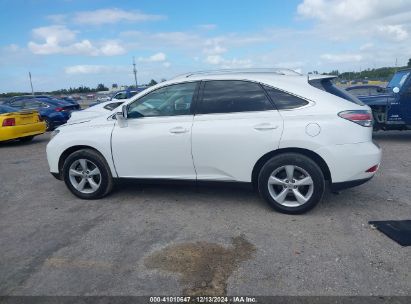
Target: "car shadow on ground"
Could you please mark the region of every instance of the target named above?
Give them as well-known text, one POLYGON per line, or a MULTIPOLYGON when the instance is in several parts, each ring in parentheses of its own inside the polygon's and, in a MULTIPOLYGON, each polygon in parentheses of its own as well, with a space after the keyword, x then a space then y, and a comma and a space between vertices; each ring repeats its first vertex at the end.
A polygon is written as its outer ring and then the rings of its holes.
MULTIPOLYGON (((108 198, 117 202, 130 202, 130 197, 137 197, 142 198, 146 201, 153 201, 182 204, 191 204, 193 201, 198 204, 216 205, 220 206, 237 204, 236 205, 260 207, 269 212, 276 212, 264 199, 260 197, 258 193, 251 184, 245 183, 232 183, 220 182, 206 183, 184 182, 166 182, 162 181, 158 182, 150 181, 152 182, 133 180, 122 180, 116 182, 114 191, 108 198)), ((308 213, 327 212, 334 212, 343 209, 359 209, 363 208, 361 204, 357 204, 355 200, 350 200, 356 190, 354 189, 348 189, 337 194, 331 192, 328 186, 326 189, 322 201, 308 213)))
POLYGON ((48 138, 40 137, 39 138, 35 137, 32 141, 28 142, 24 142, 17 140, 13 140, 0 142, 0 148, 6 148, 23 146, 27 146, 34 145, 47 142, 50 140, 48 138))
POLYGON ((401 142, 406 141, 411 141, 411 131, 379 131, 373 133, 373 139, 377 140, 392 141, 397 141, 401 142))

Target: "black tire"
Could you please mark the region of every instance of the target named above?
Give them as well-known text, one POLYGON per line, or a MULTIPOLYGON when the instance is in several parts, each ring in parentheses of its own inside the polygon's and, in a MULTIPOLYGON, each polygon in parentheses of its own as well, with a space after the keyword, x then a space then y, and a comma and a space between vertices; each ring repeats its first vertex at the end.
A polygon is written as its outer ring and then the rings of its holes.
MULTIPOLYGON (((110 193, 113 187, 113 180, 110 169, 105 159, 97 152, 93 150, 89 149, 85 149, 74 152, 68 156, 64 163, 62 172, 64 181, 67 186, 72 193, 78 197, 82 199, 89 199, 87 200, 99 199, 105 196, 110 193), (99 185, 98 189, 91 193, 85 193, 80 191, 76 189, 72 182, 70 178, 70 167, 81 159, 87 160, 89 162, 99 169, 100 173, 99 178, 99 185)), ((81 179, 85 177, 77 177, 81 179)))
POLYGON ((46 123, 46 131, 53 131, 55 128, 51 120, 47 118, 44 118, 44 122, 46 123))
POLYGON ((29 136, 25 137, 19 138, 19 141, 24 143, 29 142, 33 140, 34 136, 29 136))
POLYGON ((302 214, 314 208, 321 201, 325 187, 325 180, 321 169, 313 160, 306 156, 296 153, 286 153, 274 157, 267 161, 260 171, 258 178, 258 189, 261 196, 277 211, 288 214, 302 214), (299 176, 301 180, 307 176, 311 177, 311 184, 307 186, 293 186, 295 182, 299 181, 298 177, 292 181, 293 185, 289 184, 288 177, 286 170, 281 168, 288 166, 295 168, 294 174, 299 176), (280 185, 277 184, 269 186, 269 180, 272 174, 278 171, 280 175, 281 173, 286 175, 284 180, 279 178, 277 179, 285 182, 280 185), (297 202, 297 196, 293 194, 295 190, 287 187, 298 187, 294 189, 300 193, 300 189, 306 196, 307 201, 303 203, 297 202), (272 194, 282 193, 283 189, 286 194, 285 200, 289 199, 290 203, 286 202, 280 203, 275 200, 272 194), (295 201, 296 205, 293 204, 293 198, 295 201))

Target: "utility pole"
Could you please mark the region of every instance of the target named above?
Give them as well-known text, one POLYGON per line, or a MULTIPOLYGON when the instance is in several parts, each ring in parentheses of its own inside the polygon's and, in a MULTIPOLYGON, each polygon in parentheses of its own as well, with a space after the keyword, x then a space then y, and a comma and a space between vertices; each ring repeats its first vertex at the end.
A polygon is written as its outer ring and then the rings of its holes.
POLYGON ((135 81, 136 90, 138 89, 137 74, 137 72, 135 60, 134 55, 133 58, 133 70, 135 81))
POLYGON ((31 88, 32 94, 34 97, 34 92, 32 82, 31 72, 29 70, 29 77, 31 88))

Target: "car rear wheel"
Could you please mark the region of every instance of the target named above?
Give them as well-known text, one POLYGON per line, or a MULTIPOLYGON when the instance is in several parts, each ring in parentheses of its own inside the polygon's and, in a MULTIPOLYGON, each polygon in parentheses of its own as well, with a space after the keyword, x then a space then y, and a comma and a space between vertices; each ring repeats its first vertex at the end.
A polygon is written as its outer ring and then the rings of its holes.
POLYGON ((318 165, 311 159, 303 155, 295 153, 287 153, 272 158, 264 165, 259 174, 258 181, 258 188, 261 195, 274 209, 283 213, 292 214, 298 214, 306 212, 313 208, 321 199, 324 192, 325 184, 324 176, 318 165))
POLYGON ((63 172, 64 181, 71 192, 78 197, 84 199, 98 199, 103 197, 111 191, 113 186, 113 181, 110 170, 106 161, 100 154, 95 151, 88 149, 84 149, 75 152, 68 156, 64 163, 63 172))

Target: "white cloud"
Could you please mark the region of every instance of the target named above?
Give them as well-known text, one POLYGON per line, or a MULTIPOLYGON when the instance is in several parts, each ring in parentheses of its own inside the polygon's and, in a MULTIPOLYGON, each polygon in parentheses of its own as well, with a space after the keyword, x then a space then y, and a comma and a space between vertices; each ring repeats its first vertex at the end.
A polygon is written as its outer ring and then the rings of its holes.
POLYGON ((210 64, 215 65, 221 64, 224 60, 222 56, 218 55, 210 55, 206 57, 206 62, 210 64))
POLYGON ((347 54, 322 54, 320 58, 329 62, 336 63, 358 62, 363 59, 363 56, 360 54, 351 54, 345 53, 347 54))
POLYGON ((52 25, 54 26, 42 27, 33 29, 32 33, 34 38, 41 41, 39 42, 30 41, 27 46, 31 52, 38 55, 47 55, 56 54, 75 55, 98 56, 100 55, 107 56, 112 56, 124 54, 126 51, 117 41, 109 41, 94 43, 87 39, 76 41, 77 35, 78 32, 70 30, 65 25, 52 25))
POLYGON ((210 55, 206 57, 205 62, 212 65, 217 65, 222 68, 248 68, 253 66, 253 64, 251 60, 247 59, 239 59, 235 58, 231 59, 226 59, 220 55, 210 55))
POLYGON ((100 74, 113 73, 124 72, 128 71, 127 67, 119 66, 114 66, 94 65, 76 65, 72 66, 69 66, 64 69, 65 73, 70 75, 87 74, 100 74))
POLYGON ((347 40, 362 37, 373 38, 377 38, 389 41, 405 41, 409 36, 408 30, 411 26, 411 8, 409 0, 392 0, 388 1, 372 0, 304 0, 297 8, 297 13, 300 17, 316 21, 316 30, 331 39, 336 40, 347 40))
POLYGON ((153 21, 160 20, 165 18, 165 16, 148 14, 143 13, 139 11, 126 11, 121 9, 115 8, 109 9, 101 9, 92 11, 88 11, 78 12, 74 15, 73 22, 78 24, 91 25, 112 24, 124 21, 129 22, 138 22, 153 21))
POLYGON ((409 10, 409 0, 393 0, 389 1, 373 0, 304 0, 303 3, 299 4, 297 8, 297 13, 301 16, 307 18, 330 22, 339 22, 348 23, 354 21, 363 21, 400 13, 405 10, 409 10))
POLYGON ((142 57, 141 56, 138 60, 142 62, 162 62, 166 60, 166 55, 164 53, 160 52, 159 53, 153 54, 153 55, 146 58, 142 57))
POLYGON ((409 36, 408 32, 405 30, 403 25, 381 25, 377 27, 378 32, 382 35, 397 41, 402 41, 406 40, 409 36))
POLYGON ((101 54, 108 56, 112 56, 125 54, 126 52, 125 48, 121 46, 118 42, 114 41, 108 41, 101 46, 100 50, 101 54))

